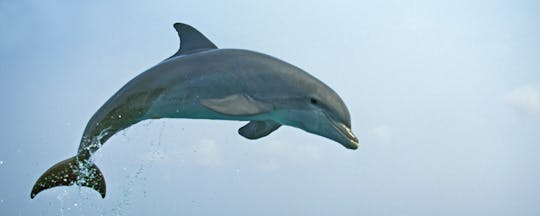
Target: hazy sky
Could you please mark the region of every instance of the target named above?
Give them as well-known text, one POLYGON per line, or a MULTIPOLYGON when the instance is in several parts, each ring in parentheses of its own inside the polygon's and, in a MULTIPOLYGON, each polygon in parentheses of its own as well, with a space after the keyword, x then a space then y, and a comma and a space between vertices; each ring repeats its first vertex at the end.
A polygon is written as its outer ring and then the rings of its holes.
POLYGON ((283 0, 231 1, 92 1, 88 3, 69 1, 0 1, 0 131, 3 142, 0 152, 0 214, 7 215, 378 215, 540 215, 540 156, 540 1, 287 1, 283 0), (52 165, 75 154, 84 128, 92 115, 113 93, 135 76, 176 52, 180 42, 172 26, 173 22, 184 22, 196 27, 221 48, 243 48, 270 54, 302 68, 325 82, 341 95, 351 112, 353 129, 361 143, 357 151, 347 150, 336 142, 289 127, 283 127, 269 136, 255 141, 243 139, 236 131, 243 122, 175 119, 142 122, 118 134, 108 141, 95 158, 107 181, 107 196, 105 200, 88 188, 60 187, 44 191, 31 201, 29 194, 34 181, 52 165))

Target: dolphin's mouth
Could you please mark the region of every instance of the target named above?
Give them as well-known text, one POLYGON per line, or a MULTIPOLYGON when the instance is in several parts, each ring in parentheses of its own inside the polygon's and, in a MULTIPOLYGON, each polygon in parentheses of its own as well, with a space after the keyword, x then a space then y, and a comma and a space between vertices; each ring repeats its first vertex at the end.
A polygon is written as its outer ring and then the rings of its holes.
POLYGON ((337 131, 343 136, 347 138, 347 141, 345 142, 341 142, 341 144, 345 147, 349 149, 357 149, 358 147, 358 140, 349 127, 332 119, 331 120, 332 124, 337 131))

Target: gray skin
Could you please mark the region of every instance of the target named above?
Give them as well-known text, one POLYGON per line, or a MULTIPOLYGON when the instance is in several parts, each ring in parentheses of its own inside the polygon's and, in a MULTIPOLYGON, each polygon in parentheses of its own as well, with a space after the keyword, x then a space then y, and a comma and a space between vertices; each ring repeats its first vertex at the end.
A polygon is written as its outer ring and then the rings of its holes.
POLYGON ((351 122, 348 110, 341 98, 327 85, 297 67, 271 56, 247 50, 235 49, 219 49, 199 32, 189 25, 177 23, 175 27, 182 41, 179 52, 139 75, 127 83, 100 108, 89 121, 82 137, 77 155, 59 163, 45 172, 36 183, 31 194, 32 198, 41 191, 55 186, 76 184, 93 188, 105 196, 105 184, 102 173, 90 160, 91 155, 114 134, 138 122, 149 119, 171 118, 213 119, 251 121, 247 125, 239 129, 239 134, 249 139, 256 139, 266 136, 283 125, 289 125, 334 140, 349 149, 356 149, 359 142, 351 131, 351 122))

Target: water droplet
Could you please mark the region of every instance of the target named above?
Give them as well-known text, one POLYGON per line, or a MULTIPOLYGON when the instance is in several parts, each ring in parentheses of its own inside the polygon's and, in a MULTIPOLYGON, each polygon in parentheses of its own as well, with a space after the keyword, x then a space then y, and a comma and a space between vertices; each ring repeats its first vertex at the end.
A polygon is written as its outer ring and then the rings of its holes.
POLYGON ((76 203, 72 204, 76 207, 79 205, 76 203))
POLYGON ((3 165, 4 163, 4 161, 0 161, 0 165, 3 165))
POLYGON ((122 118, 122 115, 118 115, 118 118, 122 118))

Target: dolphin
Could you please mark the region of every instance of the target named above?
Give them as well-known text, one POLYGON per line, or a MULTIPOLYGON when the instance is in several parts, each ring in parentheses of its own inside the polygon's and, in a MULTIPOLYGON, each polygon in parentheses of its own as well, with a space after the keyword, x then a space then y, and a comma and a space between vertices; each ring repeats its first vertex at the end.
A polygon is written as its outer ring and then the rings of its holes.
POLYGON ((75 184, 95 189, 104 199, 106 194, 106 184, 102 173, 92 161, 91 156, 113 135, 141 121, 151 119, 174 118, 209 119, 250 121, 237 132, 246 139, 257 139, 268 135, 283 125, 287 125, 334 140, 349 149, 358 149, 358 140, 351 130, 351 121, 348 109, 338 94, 325 84, 301 69, 274 57, 253 51, 238 49, 220 49, 195 28, 184 23, 175 23, 174 26, 181 41, 179 50, 173 55, 132 79, 117 92, 91 117, 85 129, 76 155, 54 165, 41 175, 32 188, 31 199, 42 191, 57 186, 67 186, 75 184))

